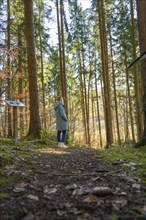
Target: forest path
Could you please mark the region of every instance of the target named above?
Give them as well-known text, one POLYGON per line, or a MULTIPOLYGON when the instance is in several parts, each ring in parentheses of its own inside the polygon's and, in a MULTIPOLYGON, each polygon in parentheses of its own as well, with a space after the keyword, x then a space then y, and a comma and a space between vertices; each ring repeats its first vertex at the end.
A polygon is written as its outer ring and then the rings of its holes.
POLYGON ((121 163, 116 162, 108 166, 104 161, 99 151, 91 149, 75 148, 70 148, 65 150, 59 149, 48 148, 36 150, 34 149, 29 151, 29 157, 19 158, 19 152, 15 153, 15 158, 20 162, 13 165, 5 167, 6 173, 4 174, 11 178, 15 175, 15 182, 2 190, 9 195, 9 198, 1 202, 0 207, 0 212, 1 220, 84 220, 114 220, 118 219, 123 220, 137 220, 146 219, 146 196, 145 192, 146 188, 141 184, 139 179, 130 175, 131 171, 130 169, 124 170, 121 163))

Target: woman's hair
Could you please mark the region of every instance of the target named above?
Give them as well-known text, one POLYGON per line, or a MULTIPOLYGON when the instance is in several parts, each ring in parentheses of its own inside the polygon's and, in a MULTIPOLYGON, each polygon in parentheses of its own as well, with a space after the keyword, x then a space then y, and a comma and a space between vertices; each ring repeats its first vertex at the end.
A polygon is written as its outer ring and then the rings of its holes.
POLYGON ((62 96, 58 96, 57 99, 57 101, 62 101, 63 99, 63 97, 62 96))

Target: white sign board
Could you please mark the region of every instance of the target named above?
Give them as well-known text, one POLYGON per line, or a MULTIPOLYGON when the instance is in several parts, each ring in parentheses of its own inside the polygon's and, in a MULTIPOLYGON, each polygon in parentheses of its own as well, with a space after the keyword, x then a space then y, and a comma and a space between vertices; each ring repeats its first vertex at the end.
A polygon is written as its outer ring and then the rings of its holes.
POLYGON ((23 107, 26 106, 22 103, 18 101, 6 101, 7 104, 13 107, 23 107))

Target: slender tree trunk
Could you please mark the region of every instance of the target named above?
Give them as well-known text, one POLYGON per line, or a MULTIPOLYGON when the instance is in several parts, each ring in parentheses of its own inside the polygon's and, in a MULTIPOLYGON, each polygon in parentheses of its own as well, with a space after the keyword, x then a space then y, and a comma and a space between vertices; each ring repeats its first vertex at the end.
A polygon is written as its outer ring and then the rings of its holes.
POLYGON ((135 143, 135 139, 134 126, 133 118, 132 109, 132 104, 130 90, 129 79, 129 75, 127 62, 127 58, 125 55, 125 59, 124 63, 125 61, 126 73, 126 83, 128 95, 129 110, 130 119, 131 129, 132 137, 132 139, 135 143))
MULTIPOLYGON (((18 69, 19 79, 18 86, 19 84, 18 89, 18 93, 20 102, 24 103, 23 102, 23 98, 21 97, 23 94, 23 85, 22 70, 22 40, 21 29, 18 25, 18 46, 19 50, 18 57, 18 69)), ((20 122, 20 128, 22 128, 24 123, 24 121, 23 108, 19 108, 20 122)))
MULTIPOLYGON (((24 124, 25 128, 29 128, 29 117, 28 119, 29 111, 29 105, 27 95, 28 91, 27 84, 25 86, 25 91, 24 89, 25 94, 25 98, 24 101, 25 107, 24 112, 25 110, 25 114, 24 117, 25 115, 24 120, 24 124)), ((28 130, 25 130, 25 135, 23 136, 26 136, 28 132, 28 130)))
POLYGON ((108 148, 113 142, 112 124, 111 110, 110 101, 110 90, 108 65, 108 57, 107 44, 107 40, 105 24, 104 8, 102 0, 99 0, 98 3, 99 24, 100 39, 101 45, 101 51, 102 67, 102 71, 104 87, 104 93, 105 111, 106 137, 106 147, 108 148))
MULTIPOLYGON (((11 68, 10 53, 9 54, 10 48, 10 4, 9 0, 7 0, 7 14, 8 12, 7 17, 7 43, 8 41, 7 46, 8 50, 7 65, 7 73, 10 77, 11 68)), ((7 119, 8 127, 8 137, 12 137, 12 125, 11 122, 12 124, 11 120, 12 121, 11 117, 12 119, 11 114, 11 108, 8 107, 8 121, 7 119)), ((10 100, 11 96, 11 90, 10 86, 11 88, 10 78, 8 78, 7 81, 8 86, 7 93, 7 99, 10 100)))
POLYGON ((80 85, 81 91, 80 89, 81 93, 80 91, 81 97, 81 101, 82 115, 83 126, 84 130, 83 136, 84 142, 85 140, 87 144, 87 137, 86 133, 87 134, 86 119, 85 109, 84 105, 85 107, 84 99, 83 84, 82 69, 81 56, 79 51, 78 53, 78 63, 79 67, 80 79, 80 85))
POLYGON ((93 89, 92 87, 91 96, 92 98, 91 99, 92 113, 92 134, 94 134, 90 137, 93 137, 93 142, 95 142, 95 110, 94 112, 95 108, 94 104, 95 106, 94 99, 94 94, 93 89))
MULTIPOLYGON (((133 67, 134 73, 134 85, 135 99, 136 115, 136 120, 137 134, 137 138, 139 141, 142 135, 142 122, 141 113, 140 98, 138 80, 138 76, 137 67, 136 63, 133 67)), ((133 0, 130 0, 131 17, 132 27, 132 36, 133 52, 133 60, 136 60, 137 56, 136 55, 136 41, 135 36, 136 36, 135 32, 134 17, 133 0)))
POLYGON ((63 67, 62 71, 63 69, 62 74, 63 82, 63 86, 62 90, 64 99, 65 100, 64 102, 66 110, 66 114, 68 115, 68 111, 67 96, 67 87, 66 78, 66 74, 65 59, 65 53, 64 38, 64 30, 63 19, 64 9, 63 0, 60 0, 60 8, 61 24, 61 33, 62 39, 61 37, 62 41, 62 67, 63 67))
MULTIPOLYGON (((60 35, 61 30, 59 29, 61 29, 60 24, 59 9, 59 4, 58 0, 56 0, 56 4, 57 16, 57 22, 58 34, 59 48, 59 52, 60 58, 59 56, 60 60, 60 75, 61 77, 62 75, 62 71, 63 67, 62 64, 63 66, 62 61, 62 55, 61 40, 61 33, 60 35)), ((63 83, 62 76, 61 79, 61 88, 63 88, 63 83)))
POLYGON ((29 82, 29 86, 30 106, 30 122, 28 135, 31 135, 38 136, 41 130, 41 126, 39 112, 39 101, 38 94, 37 75, 36 58, 35 47, 34 30, 34 26, 33 7, 33 0, 24 0, 24 4, 25 20, 26 33, 27 51, 27 58, 28 68, 29 82))
POLYGON ((86 134, 87 138, 87 143, 90 147, 90 141, 89 126, 89 114, 88 109, 87 94, 86 82, 85 73, 84 60, 84 56, 83 49, 82 47, 82 56, 83 64, 82 71, 83 81, 83 85, 84 95, 85 93, 84 97, 84 101, 85 107, 84 105, 85 109, 86 121, 85 120, 86 126, 86 132, 87 130, 86 134))
POLYGON ((87 109, 88 117, 87 121, 88 135, 88 143, 91 148, 91 142, 90 129, 91 129, 90 126, 90 104, 91 96, 90 98, 91 94, 91 71, 89 74, 88 88, 87 103, 87 109))
POLYGON ((61 81, 62 95, 64 99, 64 103, 66 111, 67 116, 68 114, 67 97, 67 91, 66 74, 65 61, 65 57, 64 40, 64 34, 63 17, 63 11, 64 9, 63 2, 64 1, 60 0, 60 4, 59 4, 58 0, 56 0, 57 16, 58 33, 59 43, 60 62, 60 69, 61 81), (59 11, 59 7, 60 5, 60 10, 59 11))
POLYGON ((99 131, 100 145, 101 149, 103 147, 102 134, 101 129, 100 114, 99 108, 98 93, 98 86, 97 82, 96 73, 95 74, 95 84, 96 98, 97 113, 98 121, 98 127, 99 131))
POLYGON ((125 140, 125 144, 126 144, 129 138, 129 121, 128 106, 128 94, 126 94, 126 100, 124 114, 124 128, 125 140))
MULTIPOLYGON (((139 37, 140 47, 140 52, 141 54, 146 51, 146 1, 144 0, 137 0, 137 4, 138 22, 139 37)), ((142 138, 137 145, 138 146, 142 146, 146 144, 146 59, 145 57, 142 61, 141 59, 141 72, 143 87, 143 106, 144 122, 144 126, 142 138)))
POLYGON ((111 60, 112 64, 112 74, 113 82, 114 96, 115 109, 116 117, 116 126, 117 130, 118 142, 119 146, 121 146, 121 142, 120 133, 119 124, 118 109, 117 97, 116 86, 115 73, 114 64, 113 57, 112 42, 111 33, 110 36, 110 44, 111 56, 112 62, 111 60))
MULTIPOLYGON (((40 48, 40 54, 41 70, 41 75, 42 91, 42 98, 43 108, 42 119, 42 123, 44 127, 45 130, 46 128, 46 104, 45 100, 44 87, 44 71, 43 56, 42 43, 41 28, 40 28, 39 27, 39 32, 40 48)), ((41 27, 42 17, 41 9, 39 6, 39 23, 40 27, 41 27)), ((42 0, 40 0, 40 5, 42 5, 42 0)))

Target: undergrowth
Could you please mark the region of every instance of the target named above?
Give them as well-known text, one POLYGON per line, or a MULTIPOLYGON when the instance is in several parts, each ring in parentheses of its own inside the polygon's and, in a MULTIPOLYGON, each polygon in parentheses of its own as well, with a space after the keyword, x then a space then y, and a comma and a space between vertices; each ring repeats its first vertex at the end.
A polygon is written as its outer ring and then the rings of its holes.
POLYGON ((146 144, 145 146, 137 148, 131 147, 124 147, 126 148, 115 146, 110 147, 112 148, 101 150, 101 153, 105 161, 109 163, 116 162, 123 162, 123 169, 130 169, 128 165, 133 164, 135 169, 135 175, 140 178, 143 183, 146 184, 146 144))

